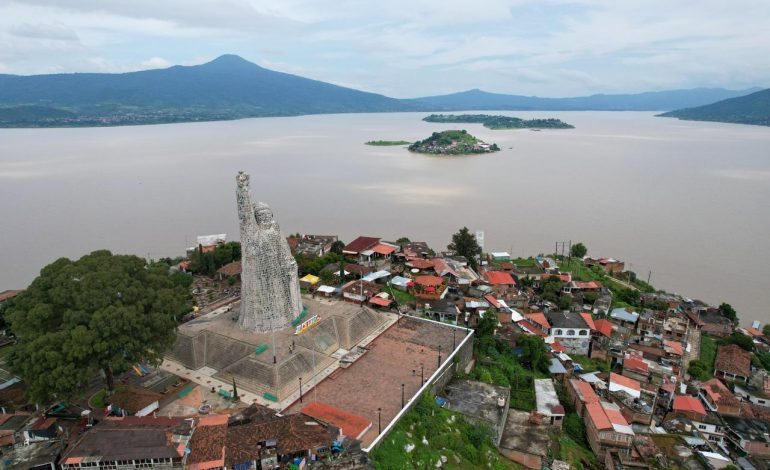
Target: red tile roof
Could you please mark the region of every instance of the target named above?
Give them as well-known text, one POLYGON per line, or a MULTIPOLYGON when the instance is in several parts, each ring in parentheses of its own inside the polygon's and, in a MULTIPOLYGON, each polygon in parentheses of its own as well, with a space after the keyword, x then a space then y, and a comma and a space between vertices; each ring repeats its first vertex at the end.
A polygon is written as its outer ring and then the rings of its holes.
POLYGON ((544 313, 530 313, 523 315, 534 323, 541 326, 543 329, 548 330, 552 327, 551 326, 546 317, 544 313))
POLYGON ((1 292, 0 293, 0 302, 2 302, 9 299, 14 297, 24 291, 22 290, 6 290, 1 292))
POLYGON ((526 320, 521 320, 517 323, 522 329, 526 329, 525 332, 534 335, 539 336, 544 338, 547 337, 547 333, 543 332, 541 328, 537 326, 530 321, 525 319, 526 320))
POLYGON ((593 289, 600 289, 603 287, 602 284, 596 281, 574 281, 573 288, 580 289, 586 289, 584 290, 593 289))
POLYGON ((594 321, 592 316, 591 313, 587 313, 583 312, 585 313, 581 313, 581 315, 591 330, 591 331, 595 331, 597 328, 594 321))
POLYGON ((380 238, 362 236, 361 235, 343 248, 343 252, 345 252, 353 254, 357 254, 368 249, 372 248, 380 242, 380 238))
POLYGON ((484 273, 488 283, 494 285, 515 285, 515 282, 512 276, 508 272, 498 271, 489 271, 484 273))
POLYGON ((582 403, 588 404, 593 403, 598 403, 599 399, 592 387, 589 383, 584 381, 575 379, 571 379, 570 381, 575 389, 578 397, 582 403))
POLYGON ((599 402, 585 404, 585 408, 587 412, 587 416, 593 424, 596 429, 600 430, 613 428, 612 424, 606 414, 604 409, 599 402))
POLYGON ((435 265, 433 260, 419 259, 415 259, 406 263, 407 265, 420 270, 434 269, 435 265))
POLYGON ((750 373, 751 353, 734 344, 719 346, 715 361, 715 370, 720 371, 725 371, 737 375, 745 377, 749 377, 750 373))
POLYGON ((566 348, 557 341, 556 341, 550 345, 552 351, 558 352, 562 352, 566 351, 566 348))
POLYGON ((396 250, 396 248, 389 245, 379 244, 372 248, 373 252, 384 255, 388 255, 392 253, 396 250))
POLYGON ((365 418, 331 406, 320 402, 312 402, 303 408, 301 412, 306 415, 342 429, 343 434, 354 439, 358 439, 368 430, 372 423, 365 418))
POLYGON ((485 295, 484 297, 493 307, 498 308, 499 308, 500 305, 497 300, 494 296, 487 294, 489 295, 485 295))
POLYGON ((644 373, 649 373, 649 365, 641 359, 632 357, 624 359, 623 366, 624 370, 628 369, 636 371, 640 371, 644 373))
POLYGON ((679 395, 674 398, 672 407, 674 411, 694 412, 699 414, 705 416, 707 415, 706 411, 701 402, 696 398, 691 396, 687 396, 679 395))
POLYGON ((387 307, 391 305, 392 301, 392 300, 381 298, 383 297, 381 297, 376 296, 369 299, 369 303, 380 306, 387 307))
POLYGON ((601 406, 606 415, 608 419, 612 424, 616 424, 624 426, 628 426, 628 422, 619 410, 606 406, 601 406))
POLYGON ((682 356, 684 353, 683 346, 681 342, 676 341, 664 340, 663 343, 665 351, 677 355, 682 356))
POLYGON ((234 261, 223 266, 216 271, 226 277, 240 275, 242 271, 242 264, 240 260, 234 261))
POLYGON ((414 277, 414 282, 419 285, 424 286, 439 286, 443 284, 443 278, 439 276, 423 275, 414 277))
POLYGON ((201 418, 198 421, 197 426, 194 430, 189 446, 190 453, 186 461, 190 470, 205 470, 223 467, 225 463, 225 444, 226 446, 228 415, 214 415, 201 418))
POLYGON ((622 386, 628 388, 639 391, 641 390, 641 386, 639 382, 633 379, 611 372, 610 375, 610 383, 614 383, 622 386))
POLYGON ((613 329, 612 330, 613 324, 609 320, 603 319, 594 320, 594 324, 598 332, 607 337, 611 337, 613 329))

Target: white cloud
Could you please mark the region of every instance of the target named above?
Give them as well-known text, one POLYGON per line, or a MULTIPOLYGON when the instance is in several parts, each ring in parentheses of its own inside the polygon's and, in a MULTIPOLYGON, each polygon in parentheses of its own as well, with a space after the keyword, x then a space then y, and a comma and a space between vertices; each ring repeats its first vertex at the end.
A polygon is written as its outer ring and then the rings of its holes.
POLYGON ((161 57, 156 56, 149 59, 141 62, 142 69, 147 69, 166 68, 172 65, 169 61, 161 57))

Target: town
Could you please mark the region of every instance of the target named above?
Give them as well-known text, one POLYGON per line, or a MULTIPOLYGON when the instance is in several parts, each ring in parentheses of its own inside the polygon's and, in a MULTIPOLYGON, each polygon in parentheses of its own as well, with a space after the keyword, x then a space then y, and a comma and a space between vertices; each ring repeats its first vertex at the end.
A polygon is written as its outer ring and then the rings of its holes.
MULTIPOLYGON (((770 327, 743 326, 730 304, 714 305, 655 289, 615 258, 590 256, 584 243, 557 243, 554 251, 516 259, 508 252, 486 250, 483 234, 461 228, 444 248, 403 237, 391 241, 364 235, 345 243, 335 235, 294 234, 284 238, 268 205, 251 202, 248 175, 239 172, 236 191, 241 232, 239 243, 222 234, 200 236, 183 257, 147 261, 97 251, 75 262, 54 262, 28 289, 0 292, 0 315, 5 329, 0 348, 0 468, 65 469, 187 468, 191 469, 356 468, 745 469, 770 469, 770 327), (169 336, 155 339, 139 322, 121 326, 121 316, 97 318, 96 323, 113 326, 121 339, 110 357, 89 368, 88 358, 56 349, 60 327, 46 336, 32 320, 66 302, 45 277, 63 272, 72 291, 93 282, 88 272, 112 272, 96 284, 106 307, 145 301, 133 286, 112 293, 111 276, 124 267, 162 292, 146 312, 167 311, 169 336), (184 291, 184 298, 174 304, 171 293, 184 291)), ((89 344, 101 341, 99 325, 80 330, 89 344)), ((156 318, 149 329, 166 329, 156 318)), ((102 302, 97 293, 87 304, 102 302)))

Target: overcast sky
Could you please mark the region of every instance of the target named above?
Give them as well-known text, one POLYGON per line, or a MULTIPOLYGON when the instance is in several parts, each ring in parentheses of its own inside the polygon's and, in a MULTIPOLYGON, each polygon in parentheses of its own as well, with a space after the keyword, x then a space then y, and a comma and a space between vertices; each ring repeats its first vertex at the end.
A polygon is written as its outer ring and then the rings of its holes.
POLYGON ((475 88, 498 92, 546 96, 570 96, 594 93, 633 92, 705 86, 733 88, 770 87, 770 0, 441 0, 433 1, 411 0, 272 0, 0 0, 0 73, 28 74, 85 71, 119 72, 205 62, 225 53, 234 53, 265 67, 397 97, 410 97, 439 94, 475 88))

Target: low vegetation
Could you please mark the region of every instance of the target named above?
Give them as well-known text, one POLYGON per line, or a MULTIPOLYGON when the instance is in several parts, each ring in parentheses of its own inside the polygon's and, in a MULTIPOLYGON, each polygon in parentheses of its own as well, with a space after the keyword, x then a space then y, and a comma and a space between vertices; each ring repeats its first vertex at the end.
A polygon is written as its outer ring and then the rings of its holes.
POLYGON ((423 121, 441 123, 480 123, 490 129, 497 130, 502 129, 547 128, 570 129, 575 127, 558 119, 537 119, 525 120, 520 118, 500 115, 472 114, 455 115, 449 114, 431 114, 423 119, 423 121))
POLYGON ((409 145, 413 143, 409 141, 399 140, 392 140, 394 141, 386 140, 376 140, 374 141, 369 141, 365 142, 365 145, 376 146, 400 146, 409 145))
POLYGON ((453 155, 470 154, 478 154, 494 152, 500 150, 496 144, 487 144, 470 134, 465 130, 448 130, 441 132, 435 132, 429 137, 421 141, 415 142, 408 147, 409 151, 420 153, 453 155))
POLYGON ((386 470, 425 468, 436 468, 437 461, 447 459, 442 468, 449 469, 517 469, 521 467, 507 460, 499 455, 491 437, 491 431, 484 427, 468 423, 459 415, 438 406, 435 401, 429 394, 424 394, 411 411, 406 414, 378 447, 372 451, 371 458, 376 468, 386 470))

